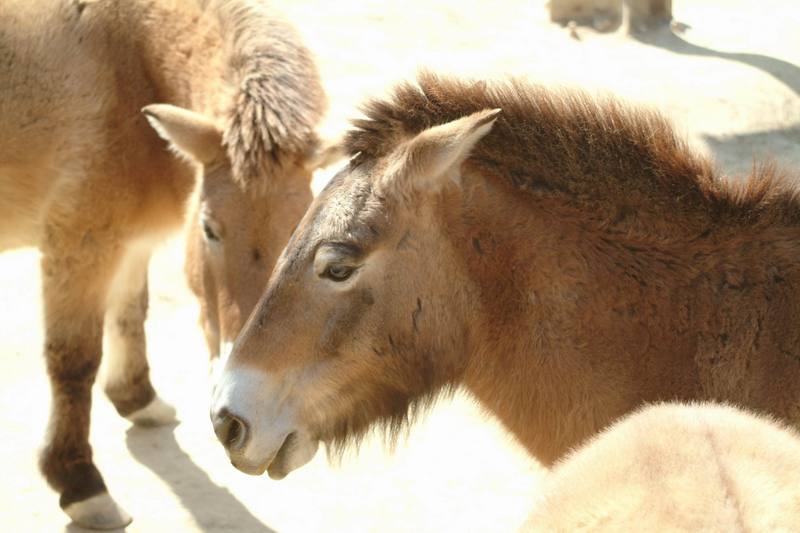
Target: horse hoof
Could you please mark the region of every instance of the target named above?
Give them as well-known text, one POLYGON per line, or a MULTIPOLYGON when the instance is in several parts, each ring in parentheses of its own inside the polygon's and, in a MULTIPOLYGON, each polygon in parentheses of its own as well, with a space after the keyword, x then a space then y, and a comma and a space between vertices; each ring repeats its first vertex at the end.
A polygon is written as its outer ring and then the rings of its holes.
POLYGON ((130 414, 126 418, 137 425, 144 426, 154 426, 167 425, 177 421, 176 414, 176 410, 171 406, 162 400, 159 396, 155 396, 151 402, 146 406, 130 414))
POLYGON ((123 528, 131 523, 132 519, 122 508, 118 506, 108 493, 102 493, 81 501, 73 503, 63 509, 76 525, 87 529, 104 530, 123 528))

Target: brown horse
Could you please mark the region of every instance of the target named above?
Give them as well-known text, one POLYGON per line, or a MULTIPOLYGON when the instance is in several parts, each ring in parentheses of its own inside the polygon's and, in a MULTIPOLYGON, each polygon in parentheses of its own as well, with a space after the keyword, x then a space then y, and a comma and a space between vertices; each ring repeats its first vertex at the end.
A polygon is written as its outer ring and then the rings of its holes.
POLYGON ((800 424, 800 202, 788 181, 771 169, 760 169, 738 184, 715 177, 710 161, 693 153, 657 113, 627 109, 611 99, 597 101, 577 93, 556 93, 518 81, 501 85, 461 82, 423 73, 417 85, 401 84, 390 99, 371 102, 347 139, 352 159, 313 203, 277 263, 264 295, 240 334, 214 394, 212 416, 218 436, 238 469, 279 478, 309 460, 320 441, 336 446, 351 442, 376 422, 395 432, 437 393, 463 383, 539 460, 548 464, 619 417, 647 402, 671 399, 723 399, 800 424))
POLYGON ((108 495, 88 442, 91 390, 101 358, 104 331, 111 363, 104 389, 120 414, 139 424, 173 421, 174 411, 156 396, 149 378, 143 325, 147 308, 147 264, 153 245, 180 225, 192 196, 187 265, 191 284, 200 297, 206 334, 213 355, 221 342, 232 339, 253 307, 280 252, 311 199, 310 176, 322 149, 314 130, 324 111, 325 99, 313 61, 289 25, 259 3, 247 0, 212 1, 203 6, 169 0, 116 2, 0 0, 0 129, 0 250, 21 246, 37 246, 41 249, 46 336, 45 354, 52 387, 52 409, 49 433, 40 464, 49 483, 61 494, 60 504, 74 521, 86 527, 120 527, 130 520, 108 495), (173 156, 140 113, 144 105, 147 118, 189 163, 173 156))
POLYGON ((557 465, 545 481, 542 499, 523 527, 523 531, 591 531, 595 532, 650 531, 763 532, 800 530, 800 486, 797 482, 797 473, 800 469, 800 435, 772 421, 731 407, 711 404, 661 404, 649 406, 615 423, 557 465))

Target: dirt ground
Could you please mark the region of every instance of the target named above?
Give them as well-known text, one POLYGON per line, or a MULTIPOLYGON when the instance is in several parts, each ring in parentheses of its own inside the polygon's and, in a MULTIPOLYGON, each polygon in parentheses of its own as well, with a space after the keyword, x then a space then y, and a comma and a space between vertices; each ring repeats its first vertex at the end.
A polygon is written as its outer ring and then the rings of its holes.
MULTIPOLYGON (((576 39, 565 29, 549 23, 544 0, 462 1, 408 0, 403 2, 283 0, 277 3, 295 22, 318 57, 333 107, 324 131, 333 135, 342 129, 364 95, 379 94, 393 81, 412 76, 420 64, 448 72, 478 76, 521 75, 540 82, 612 92, 628 100, 654 105, 667 113, 700 149, 714 155, 720 168, 731 175, 747 172, 755 157, 770 157, 783 166, 800 166, 800 5, 794 0, 674 0, 675 25, 638 38, 578 28, 576 39)), ((340 465, 329 465, 323 453, 281 482, 246 476, 231 468, 213 435, 207 415, 208 387, 206 356, 196 320, 197 308, 182 278, 182 244, 178 235, 158 250, 151 267, 151 309, 147 329, 154 381, 161 394, 178 408, 180 425, 152 430, 131 428, 98 393, 93 410, 92 441, 98 463, 115 498, 135 517, 129 532, 510 531, 522 521, 535 500, 544 471, 491 419, 465 395, 442 402, 393 455, 384 450, 379 439, 368 441, 357 458, 349 457, 340 465)), ((78 531, 58 509, 57 498, 37 472, 36 459, 47 417, 49 393, 41 353, 42 338, 37 252, 25 249, 0 256, 0 450, 0 523, 4 532, 78 531)), ((318 187, 329 175, 321 172, 316 181, 318 187)))

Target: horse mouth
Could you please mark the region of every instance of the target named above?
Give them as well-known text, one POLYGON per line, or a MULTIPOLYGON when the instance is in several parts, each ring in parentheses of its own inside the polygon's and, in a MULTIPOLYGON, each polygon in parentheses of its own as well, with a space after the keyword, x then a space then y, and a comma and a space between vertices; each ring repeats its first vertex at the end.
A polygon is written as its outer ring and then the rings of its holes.
POLYGON ((289 463, 289 458, 291 453, 295 447, 298 437, 296 432, 290 432, 287 436, 281 446, 267 466, 267 472, 270 478, 276 480, 280 480, 286 477, 291 470, 289 463))
POLYGON ((297 438, 296 432, 292 432, 286 436, 278 451, 269 459, 259 463, 248 461, 244 456, 229 454, 231 464, 240 471, 246 474, 256 476, 260 476, 266 471, 271 478, 277 480, 285 478, 291 470, 289 463, 290 454, 295 445, 297 438))
POLYGON ((246 474, 254 476, 258 476, 264 473, 267 468, 266 464, 262 464, 258 465, 251 463, 236 457, 231 456, 230 459, 231 464, 238 470, 246 474))

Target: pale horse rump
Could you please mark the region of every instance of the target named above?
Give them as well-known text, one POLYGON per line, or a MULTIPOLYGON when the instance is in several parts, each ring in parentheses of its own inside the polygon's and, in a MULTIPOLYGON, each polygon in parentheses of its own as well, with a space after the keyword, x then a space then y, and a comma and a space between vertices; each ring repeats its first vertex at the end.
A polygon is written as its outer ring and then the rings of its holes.
POLYGON ((796 482, 800 467, 800 437, 797 432, 771 419, 728 406, 708 403, 690 404, 665 403, 647 406, 615 423, 557 464, 547 477, 542 490, 543 496, 522 529, 529 532, 564 531, 654 531, 763 532, 800 530, 800 485, 796 482))

